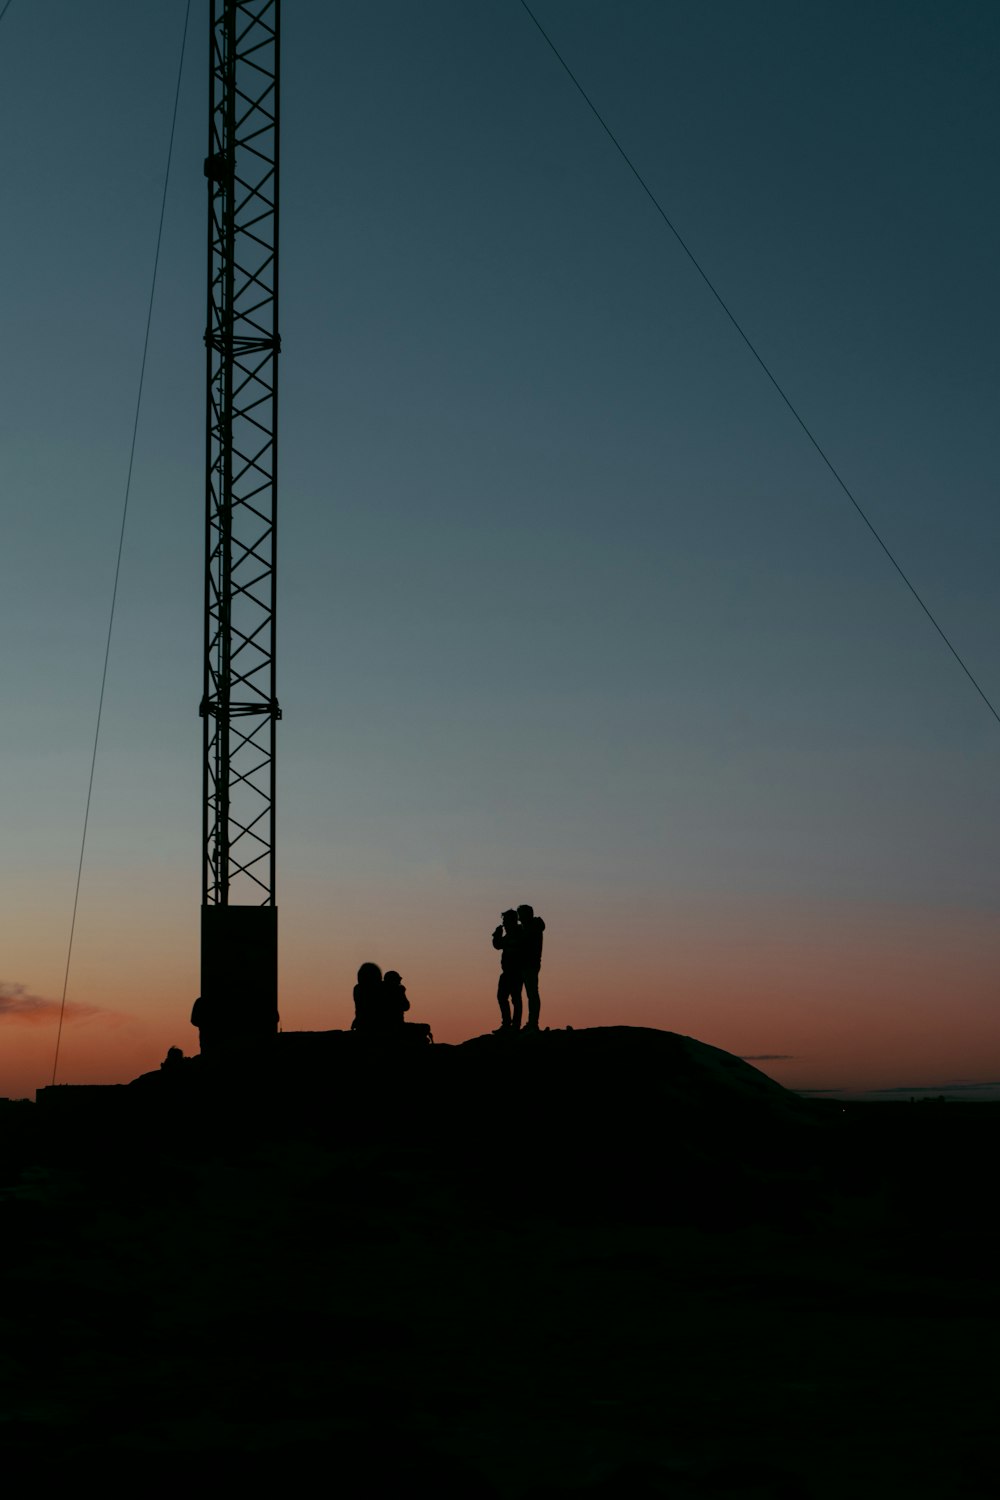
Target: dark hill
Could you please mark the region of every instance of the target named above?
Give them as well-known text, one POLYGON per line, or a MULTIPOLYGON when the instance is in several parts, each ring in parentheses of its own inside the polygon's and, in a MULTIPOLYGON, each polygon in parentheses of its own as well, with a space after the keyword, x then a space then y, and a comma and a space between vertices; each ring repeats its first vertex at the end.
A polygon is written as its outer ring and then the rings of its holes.
POLYGON ((682 1105, 699 1109, 742 1110, 758 1107, 802 1111, 802 1100, 740 1058, 687 1036, 657 1029, 619 1026, 522 1034, 509 1040, 501 1034, 477 1037, 454 1048, 468 1074, 478 1080, 514 1078, 543 1097, 548 1090, 601 1112, 607 1104, 629 1112, 682 1105))
POLYGON ((407 1030, 399 1041, 341 1031, 279 1034, 268 1044, 215 1056, 178 1059, 122 1087, 57 1086, 38 1090, 38 1102, 46 1116, 71 1114, 79 1120, 137 1112, 168 1117, 192 1114, 205 1126, 216 1113, 231 1121, 236 1112, 249 1130, 310 1122, 346 1132, 347 1138, 400 1135, 447 1144, 450 1138, 490 1136, 499 1122, 528 1118, 561 1141, 591 1139, 603 1132, 633 1135, 636 1145, 689 1117, 704 1129, 715 1119, 728 1130, 738 1121, 752 1129, 814 1119, 813 1107, 739 1058, 689 1037, 652 1028, 615 1027, 480 1036, 458 1045, 422 1045, 420 1034, 407 1030))
POLYGON ((436 1171, 454 1174, 466 1190, 510 1202, 512 1211, 540 1205, 564 1217, 636 1216, 650 1222, 726 1223, 799 1214, 811 1189, 817 1134, 824 1135, 818 1110, 737 1057, 675 1032, 621 1026, 478 1037, 459 1045, 425 1045, 415 1030, 396 1043, 345 1032, 283 1033, 262 1049, 179 1061, 116 1089, 40 1089, 41 1113, 47 1121, 113 1139, 121 1152, 126 1133, 147 1144, 167 1143, 193 1153, 284 1139, 304 1131, 335 1147, 383 1147, 424 1154, 436 1171))

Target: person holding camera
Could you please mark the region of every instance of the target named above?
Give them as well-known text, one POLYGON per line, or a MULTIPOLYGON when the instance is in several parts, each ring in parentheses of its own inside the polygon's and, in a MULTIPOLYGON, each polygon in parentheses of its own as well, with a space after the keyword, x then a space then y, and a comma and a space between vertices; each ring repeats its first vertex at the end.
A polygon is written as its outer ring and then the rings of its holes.
POLYGON ((492 935, 492 946, 501 953, 501 974, 498 982, 497 995, 501 1016, 500 1032, 520 1032, 522 1015, 522 936, 517 911, 510 909, 502 913, 501 924, 496 927, 492 935))

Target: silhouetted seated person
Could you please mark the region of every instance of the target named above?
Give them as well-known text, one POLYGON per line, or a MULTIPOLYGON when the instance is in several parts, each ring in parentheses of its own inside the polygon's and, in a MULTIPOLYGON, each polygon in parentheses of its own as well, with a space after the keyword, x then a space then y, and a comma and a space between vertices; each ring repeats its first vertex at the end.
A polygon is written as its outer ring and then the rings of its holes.
POLYGON ((176 1072, 178 1068, 185 1060, 183 1052, 181 1048, 176 1046, 171 1046, 168 1050, 167 1054, 164 1060, 160 1065, 160 1070, 167 1070, 171 1072, 176 1072))
POLYGON ((373 963, 363 963, 358 971, 357 980, 353 993, 355 1014, 351 1029, 368 1034, 381 1030, 383 977, 380 967, 373 963))
POLYGON ((539 1030, 540 1000, 538 982, 545 925, 544 920, 535 915, 530 905, 522 904, 517 909, 521 935, 522 969, 524 989, 528 1003, 528 1015, 526 1029, 539 1030))
POLYGON ((400 1043, 421 1045, 432 1043, 431 1027, 425 1023, 406 1022, 404 1018, 410 1006, 401 977, 397 971, 387 971, 383 979, 380 967, 373 963, 366 963, 358 970, 358 982, 354 989, 355 1016, 351 1029, 369 1037, 382 1038, 396 1045, 400 1043))
POLYGON ((191 1015, 191 1023, 198 1028, 201 1054, 231 1053, 249 1047, 257 1047, 271 1037, 280 1028, 280 1017, 277 1010, 263 1010, 243 996, 234 997, 230 991, 208 997, 203 995, 196 998, 191 1015))
POLYGON ((199 1030, 199 1047, 202 1054, 217 1051, 220 1043, 224 1041, 224 1035, 220 1023, 220 1008, 218 1002, 200 995, 195 1001, 191 1015, 191 1023, 199 1030))
POLYGON ((395 1030, 403 1026, 405 1012, 409 1010, 409 1003, 400 974, 396 971, 386 971, 382 983, 382 993, 381 1002, 383 1021, 386 1029, 395 1030))
POLYGON ((501 974, 498 982, 497 997, 501 1015, 501 1031, 519 1032, 521 1026, 522 1012, 522 936, 516 911, 511 909, 502 913, 502 921, 492 933, 492 946, 501 952, 501 974))

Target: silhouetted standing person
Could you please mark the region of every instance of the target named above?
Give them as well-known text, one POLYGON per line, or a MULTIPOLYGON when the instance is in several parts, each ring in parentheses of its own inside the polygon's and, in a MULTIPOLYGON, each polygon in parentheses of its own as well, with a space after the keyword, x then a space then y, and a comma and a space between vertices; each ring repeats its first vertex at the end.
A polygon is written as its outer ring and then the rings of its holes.
POLYGON ((520 923, 523 983, 528 1002, 527 1029, 537 1030, 539 1026, 540 1004, 538 982, 545 925, 544 920, 534 915, 531 905, 521 904, 516 911, 520 923))
POLYGON ((492 946, 501 952, 501 974, 498 984, 497 997, 501 1013, 501 1030, 520 1031, 522 1012, 522 969, 521 934, 518 922, 517 912, 512 909, 502 913, 502 923, 493 931, 492 946))
POLYGON ((404 1016, 410 1005, 400 975, 397 971, 386 971, 382 983, 382 992, 381 1001, 384 1025, 389 1029, 397 1029, 405 1024, 404 1016))

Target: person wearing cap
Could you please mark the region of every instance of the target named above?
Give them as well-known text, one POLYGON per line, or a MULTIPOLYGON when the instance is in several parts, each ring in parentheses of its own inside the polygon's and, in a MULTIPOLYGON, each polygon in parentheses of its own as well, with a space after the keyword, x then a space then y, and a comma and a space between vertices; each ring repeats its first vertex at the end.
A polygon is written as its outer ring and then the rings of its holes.
POLYGON ((518 1032, 521 1028, 522 1010, 522 967, 521 934, 516 910, 510 909, 503 912, 501 924, 496 927, 492 935, 492 946, 501 953, 501 974, 498 982, 497 997, 501 1015, 501 1026, 498 1030, 518 1032))

